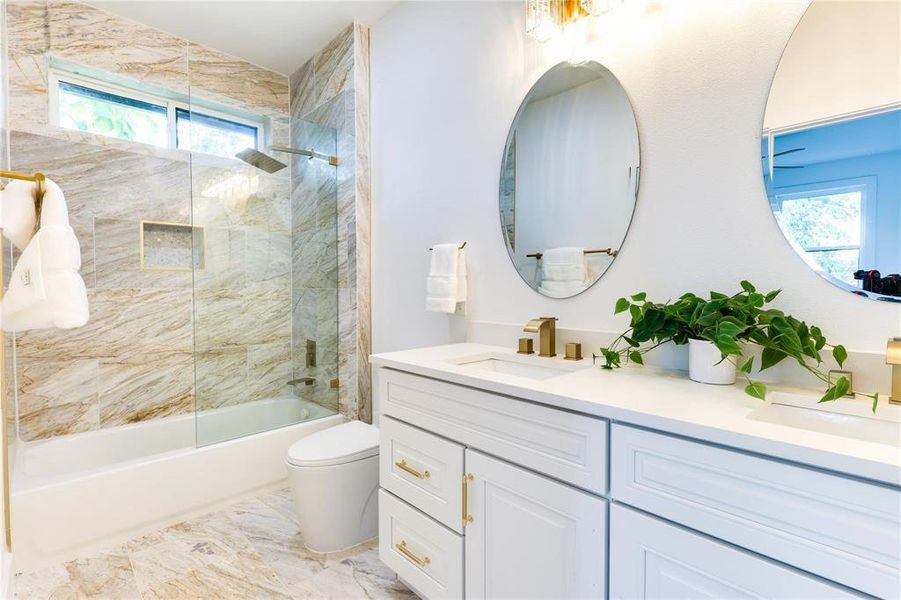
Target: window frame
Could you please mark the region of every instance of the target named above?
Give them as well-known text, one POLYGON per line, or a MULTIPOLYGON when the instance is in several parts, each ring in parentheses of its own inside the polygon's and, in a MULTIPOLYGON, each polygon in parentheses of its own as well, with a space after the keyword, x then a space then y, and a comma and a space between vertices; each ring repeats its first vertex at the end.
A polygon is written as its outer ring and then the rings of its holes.
POLYGON ((859 264, 873 264, 875 260, 875 234, 876 230, 875 211, 871 209, 870 198, 876 198, 876 179, 874 176, 814 182, 797 185, 779 187, 774 189, 770 202, 774 218, 777 210, 781 210, 782 201, 818 197, 848 193, 861 192, 861 226, 859 245, 838 245, 806 248, 791 239, 792 244, 805 253, 809 253, 844 250, 859 250, 859 264))
MULTIPOLYGON (((266 120, 262 117, 258 120, 212 108, 202 103, 187 102, 145 92, 57 69, 51 69, 48 73, 49 119, 52 126, 60 127, 59 83, 65 83, 149 104, 165 107, 167 122, 167 144, 165 148, 187 152, 200 152, 178 147, 177 124, 177 109, 230 122, 256 129, 256 150, 264 146, 266 131, 266 120)), ((119 140, 128 143, 145 143, 128 140, 119 140)))

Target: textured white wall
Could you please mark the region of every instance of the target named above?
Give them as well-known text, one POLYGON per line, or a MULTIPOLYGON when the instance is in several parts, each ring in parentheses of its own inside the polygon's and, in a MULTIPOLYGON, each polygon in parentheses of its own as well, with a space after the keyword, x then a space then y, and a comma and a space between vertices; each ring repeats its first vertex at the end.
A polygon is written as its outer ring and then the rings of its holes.
POLYGON ((654 299, 675 296, 687 290, 732 289, 745 277, 764 287, 783 287, 780 305, 798 316, 822 325, 827 335, 857 351, 884 351, 886 337, 899 333, 900 307, 864 300, 837 289, 809 270, 784 240, 769 210, 761 175, 760 134, 767 95, 782 50, 807 5, 806 0, 702 0, 684 1, 634 0, 612 15, 583 21, 565 36, 543 46, 524 36, 524 6, 520 3, 452 2, 407 2, 389 13, 372 29, 373 304, 373 347, 376 352, 463 340, 466 328, 462 318, 424 312, 423 297, 431 244, 466 239, 470 276, 468 319, 521 325, 530 318, 549 314, 559 316, 561 327, 604 331, 624 327, 626 320, 611 314, 616 297, 645 289, 654 299), (548 66, 570 58, 595 58, 621 80, 631 98, 638 122, 642 157, 641 187, 632 228, 619 258, 599 283, 583 295, 567 300, 545 299, 522 283, 509 260, 499 228, 497 204, 498 175, 507 130, 525 92, 548 66))

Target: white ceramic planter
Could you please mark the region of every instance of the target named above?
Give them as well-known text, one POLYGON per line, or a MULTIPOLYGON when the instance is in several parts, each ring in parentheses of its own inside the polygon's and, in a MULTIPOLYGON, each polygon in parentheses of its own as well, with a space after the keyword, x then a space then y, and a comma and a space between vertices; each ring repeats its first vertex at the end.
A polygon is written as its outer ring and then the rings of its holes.
POLYGON ((736 377, 736 367, 731 361, 723 360, 720 351, 712 342, 701 340, 689 339, 689 379, 701 383, 719 385, 730 385, 735 383, 736 377))

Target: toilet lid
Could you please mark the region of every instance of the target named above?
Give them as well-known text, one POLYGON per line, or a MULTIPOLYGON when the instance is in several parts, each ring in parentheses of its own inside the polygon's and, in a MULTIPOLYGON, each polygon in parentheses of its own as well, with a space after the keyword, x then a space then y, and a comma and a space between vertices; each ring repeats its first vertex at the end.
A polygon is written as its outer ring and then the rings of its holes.
POLYGON ((379 431, 377 427, 358 421, 352 421, 314 433, 296 442, 289 448, 287 458, 288 463, 295 466, 327 466, 347 463, 378 455, 379 431))

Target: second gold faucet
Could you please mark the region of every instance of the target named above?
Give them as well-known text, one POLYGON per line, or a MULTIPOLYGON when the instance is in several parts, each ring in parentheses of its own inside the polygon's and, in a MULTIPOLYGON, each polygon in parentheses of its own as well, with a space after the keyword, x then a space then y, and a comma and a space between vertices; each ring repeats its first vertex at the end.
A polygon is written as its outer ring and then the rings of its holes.
POLYGON ((539 356, 544 357, 553 357, 557 355, 555 351, 556 345, 555 326, 557 319, 556 317, 542 317, 530 320, 524 327, 524 332, 533 333, 538 333, 539 339, 539 356))

